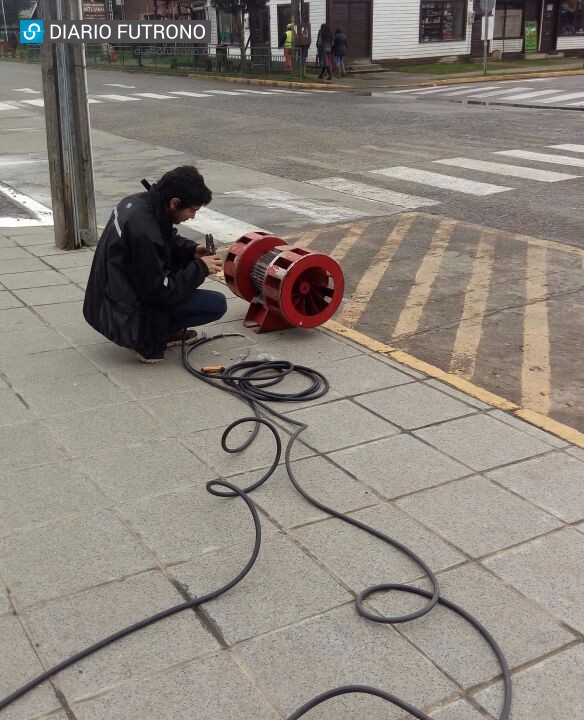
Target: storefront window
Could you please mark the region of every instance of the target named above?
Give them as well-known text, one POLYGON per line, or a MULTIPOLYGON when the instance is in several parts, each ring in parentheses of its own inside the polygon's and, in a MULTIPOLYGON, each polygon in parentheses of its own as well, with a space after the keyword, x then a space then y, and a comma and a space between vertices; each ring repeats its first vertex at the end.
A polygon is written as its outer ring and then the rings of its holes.
POLYGON ((516 4, 505 4, 497 6, 495 14, 494 39, 515 38, 519 38, 523 37, 523 6, 516 4))
POLYGON ((464 40, 466 27, 466 3, 461 0, 422 0, 421 4, 420 25, 420 42, 443 42, 464 40))
POLYGON ((560 18, 559 27, 559 35, 563 36, 584 35, 584 0, 562 0, 559 14, 560 18))
POLYGON ((240 41, 238 32, 236 19, 231 14, 218 10, 217 13, 218 40, 219 44, 228 44, 239 45, 240 41))

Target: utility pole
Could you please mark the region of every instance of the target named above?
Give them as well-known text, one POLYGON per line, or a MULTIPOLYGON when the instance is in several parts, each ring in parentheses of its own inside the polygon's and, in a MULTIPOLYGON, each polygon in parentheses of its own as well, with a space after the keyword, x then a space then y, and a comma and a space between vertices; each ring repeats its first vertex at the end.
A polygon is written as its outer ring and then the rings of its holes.
MULTIPOLYGON (((80 43, 62 43, 44 42, 41 46, 41 61, 47 142, 56 246, 62 249, 75 249, 85 245, 96 245, 97 235, 89 113, 87 99, 87 83, 84 45, 80 43)), ((52 21, 82 20, 82 0, 44 0, 38 5, 40 18, 47 23, 52 21)))
POLYGON ((5 40, 8 41, 8 36, 6 18, 4 4, 3 0, 0 0, 1 5, 2 9, 3 18, 3 22, 5 34, 5 40))

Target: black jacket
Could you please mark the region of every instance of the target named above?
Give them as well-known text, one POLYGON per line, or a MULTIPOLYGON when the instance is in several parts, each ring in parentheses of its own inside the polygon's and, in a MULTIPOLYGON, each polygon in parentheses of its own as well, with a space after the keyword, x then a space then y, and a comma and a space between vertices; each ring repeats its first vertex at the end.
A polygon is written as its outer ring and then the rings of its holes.
POLYGON ((333 55, 339 57, 343 57, 347 55, 347 34, 343 31, 336 31, 334 36, 333 49, 333 55))
POLYGON ((145 357, 152 357, 164 351, 170 308, 184 299, 203 283, 208 273, 205 263, 195 257, 196 243, 180 236, 167 216, 155 190, 125 197, 116 207, 106 226, 96 249, 85 296, 83 314, 89 324, 110 340, 121 346, 134 348, 145 357))

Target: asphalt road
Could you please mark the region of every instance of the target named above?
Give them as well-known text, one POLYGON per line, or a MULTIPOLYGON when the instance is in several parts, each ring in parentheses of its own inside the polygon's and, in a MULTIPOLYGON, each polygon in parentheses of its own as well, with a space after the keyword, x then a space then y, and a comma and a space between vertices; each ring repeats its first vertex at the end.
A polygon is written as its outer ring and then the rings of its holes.
MULTIPOLYGON (((563 107, 566 103, 584 101, 584 78, 554 78, 494 85, 494 95, 476 98, 477 88, 434 92, 279 92, 271 88, 180 78, 93 70, 88 72, 92 127, 99 142, 96 173, 111 180, 111 192, 102 202, 103 213, 143 170, 128 159, 139 150, 144 153, 144 174, 185 161, 199 163, 213 182, 214 208, 222 213, 300 240, 339 258, 347 277, 348 294, 340 320, 357 330, 394 345, 499 394, 584 430, 584 365, 581 342, 584 332, 584 246, 583 231, 584 145, 579 144, 584 116, 582 109, 563 107), (539 101, 569 95, 553 104, 539 101)), ((37 95, 22 90, 40 90, 39 67, 10 64, 0 75, 0 101, 26 111, 30 126, 42 112, 37 95)), ((26 151, 24 134, 14 151, 26 151)), ((9 130, 0 113, 0 133, 9 130)))

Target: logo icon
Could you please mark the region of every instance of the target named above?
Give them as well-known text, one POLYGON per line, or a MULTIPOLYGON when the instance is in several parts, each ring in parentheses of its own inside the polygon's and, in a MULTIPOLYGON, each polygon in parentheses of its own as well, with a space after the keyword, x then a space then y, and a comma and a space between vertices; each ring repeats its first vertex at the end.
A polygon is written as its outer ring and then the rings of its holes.
POLYGON ((44 20, 20 20, 20 44, 41 44, 44 40, 44 20))

